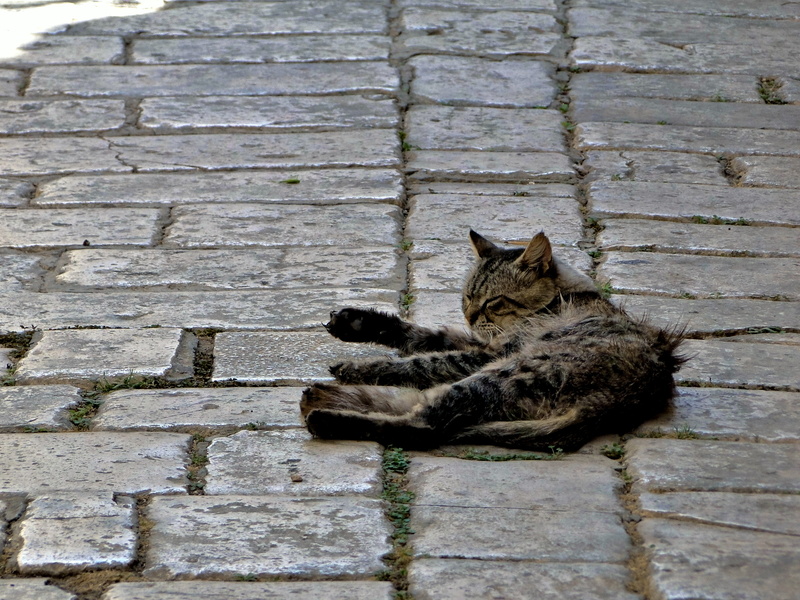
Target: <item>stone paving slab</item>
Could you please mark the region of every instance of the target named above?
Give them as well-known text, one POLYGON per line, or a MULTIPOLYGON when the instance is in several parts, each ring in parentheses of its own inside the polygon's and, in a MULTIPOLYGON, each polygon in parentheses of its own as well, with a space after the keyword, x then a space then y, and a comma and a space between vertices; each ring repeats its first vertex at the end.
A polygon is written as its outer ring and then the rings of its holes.
POLYGON ((205 600, 250 600, 272 598, 290 598, 294 600, 316 600, 321 597, 330 600, 393 600, 395 590, 389 582, 362 581, 278 582, 265 583, 259 582, 232 582, 191 580, 186 581, 121 583, 111 586, 104 596, 104 600, 193 600, 200 596, 205 600))
POLYGON ((132 42, 132 63, 152 65, 194 63, 253 63, 347 61, 367 61, 388 60, 390 41, 386 36, 366 35, 335 36, 331 35, 305 35, 298 36, 210 38, 206 37, 195 38, 137 39, 132 42))
POLYGON ((800 583, 800 577, 795 567, 800 557, 796 536, 787 536, 649 518, 638 526, 651 563, 650 589, 662 598, 673 600, 690 597, 712 600, 782 600, 793 597, 800 583))
POLYGON ((331 365, 346 360, 391 356, 392 352, 385 348, 364 344, 350 344, 336 340, 326 332, 223 332, 217 335, 215 341, 215 361, 212 381, 223 381, 231 379, 250 384, 283 384, 298 385, 321 381, 334 381, 327 368, 331 365))
POLYGON ((411 86, 411 98, 413 102, 516 108, 546 108, 556 95, 555 85, 551 78, 553 67, 544 62, 524 61, 497 62, 479 58, 447 56, 418 56, 410 59, 407 63, 414 71, 411 86), (475 87, 476 80, 484 82, 483 86, 475 87))
MULTIPOLYGON (((12 253, 2 252, 0 256, 4 268, 0 272, 0 293, 12 293, 27 289, 32 290, 38 290, 46 268, 52 265, 52 257, 34 254, 20 253, 12 253)), ((17 323, 13 328, 19 328, 21 323, 17 323)), ((32 323, 24 323, 28 327, 32 323)), ((0 302, 0 306, 7 306, 0 302)))
POLYGON ((627 570, 619 565, 579 563, 574 564, 489 561, 434 559, 421 558, 413 562, 409 570, 410 590, 416 600, 478 600, 488 598, 515 598, 534 597, 541 600, 634 600, 640 596, 626 591, 627 570))
POLYGON ((324 498, 300 498, 237 496, 189 496, 181 498, 156 497, 149 506, 148 517, 154 521, 146 558, 145 576, 151 578, 202 577, 206 578, 235 575, 326 577, 336 576, 367 577, 384 568, 382 556, 390 550, 388 539, 390 527, 383 517, 384 506, 378 500, 349 497, 324 498))
POLYGON ((682 223, 678 222, 630 219, 607 219, 602 222, 604 229, 597 235, 597 243, 606 250, 642 251, 666 253, 676 253, 769 257, 800 257, 800 229, 784 227, 768 227, 682 223))
POLYGON ((0 155, 5 158, 0 167, 0 175, 51 175, 72 173, 131 172, 133 168, 118 161, 108 142, 102 139, 82 137, 37 139, 31 138, 0 138, 0 155))
MULTIPOLYGON (((82 402, 83 398, 79 394, 80 389, 66 385, 38 385, 36 386, 12 386, 0 387, 0 404, 4 408, 0 417, 0 430, 14 430, 24 428, 35 430, 64 430, 73 429, 67 414, 68 409, 82 402)), ((0 355, 0 367, 4 366, 5 362, 0 355)))
MULTIPOLYGON (((388 169, 350 169, 339 169, 280 171, 257 171, 205 173, 201 172, 160 174, 156 173, 112 176, 70 176, 43 183, 37 188, 37 195, 32 203, 37 206, 65 206, 103 204, 131 204, 179 205, 189 203, 224 203, 243 202, 323 204, 338 204, 367 201, 400 203, 402 189, 399 172, 388 169)), ((25 185, 14 182, 14 187, 9 190, 12 205, 23 202, 31 191, 25 185)))
POLYGON ((729 186, 729 183, 722 170, 720 163, 715 157, 695 154, 629 151, 589 151, 583 164, 592 168, 583 181, 634 181, 673 183, 706 184, 729 186))
POLYGON ((140 105, 141 113, 138 122, 140 126, 163 131, 177 131, 225 127, 244 127, 281 130, 293 128, 336 128, 355 127, 375 129, 397 127, 399 118, 397 109, 392 101, 385 96, 378 101, 357 96, 325 97, 256 97, 214 96, 197 98, 187 97, 145 98, 140 105))
POLYGON ((69 133, 84 131, 116 129, 125 124, 125 108, 123 100, 89 100, 77 99, 75 100, 43 101, 19 100, 0 100, 0 133, 7 134, 64 132, 69 133))
POLYGON ((782 85, 778 91, 778 93, 782 100, 790 104, 796 104, 800 103, 800 78, 796 77, 780 77, 779 80, 782 85))
POLYGON ((573 199, 561 198, 536 199, 514 196, 503 196, 493 197, 490 203, 479 197, 441 194, 420 194, 411 199, 405 234, 411 240, 429 239, 465 243, 470 228, 478 227, 481 234, 493 239, 511 241, 528 241, 539 231, 545 231, 552 242, 561 245, 572 246, 583 237, 581 213, 578 204, 573 199))
POLYGON ((23 72, 9 69, 0 69, 0 95, 5 96, 17 96, 18 92, 22 85, 23 72))
POLYGON ((549 11, 553 12, 557 9, 554 0, 400 0, 399 4, 403 7, 422 6, 432 6, 444 8, 494 11, 501 10, 532 11, 549 11))
POLYGON ((179 329, 157 328, 144 330, 116 329, 80 329, 56 331, 44 331, 25 357, 17 365, 16 378, 18 383, 79 382, 86 383, 93 380, 119 378, 133 374, 141 376, 165 377, 169 379, 181 379, 191 376, 193 369, 193 357, 196 337, 179 329))
MULTIPOLYGON (((165 232, 163 243, 167 246, 189 247, 220 246, 348 246, 395 246, 401 241, 402 211, 397 207, 390 205, 354 205, 329 207, 285 204, 278 206, 268 206, 253 204, 230 203, 222 205, 186 206, 174 208, 171 213, 172 222, 165 232)), ((324 249, 325 254, 331 253, 331 249, 324 249)), ((317 254, 321 254, 320 250, 312 250, 317 254)))
POLYGON ((358 495, 378 497, 382 490, 382 449, 377 443, 340 440, 333 441, 315 439, 305 430, 294 429, 282 431, 241 431, 228 437, 216 437, 209 447, 205 495, 235 494, 258 495, 325 496, 358 495))
POLYGON ((188 481, 185 476, 185 465, 190 436, 181 434, 146 432, 126 433, 79 432, 67 434, 58 433, 22 434, 7 433, 0 436, 0 454, 3 463, 8 467, 0 478, 0 492, 8 494, 52 494, 56 492, 74 491, 81 492, 102 491, 131 494, 147 492, 157 494, 162 493, 183 494, 188 481))
POLYGON ((412 179, 424 180, 437 179, 457 181, 528 182, 571 182, 576 178, 572 161, 564 154, 549 152, 534 153, 522 152, 482 152, 460 151, 413 151, 408 154, 405 168, 412 179))
POLYGON ((552 198, 559 197, 576 199, 576 193, 573 185, 557 183, 540 183, 536 182, 524 183, 500 183, 433 181, 429 182, 409 181, 408 191, 410 195, 425 194, 452 194, 482 196, 515 196, 541 198, 552 198))
POLYGON ((627 442, 626 462, 628 473, 634 478, 634 491, 665 492, 679 491, 796 493, 800 488, 800 446, 793 444, 766 444, 704 440, 661 439, 632 439, 627 442))
POLYGON ((733 159, 730 164, 731 168, 737 173, 737 181, 740 185, 762 187, 800 188, 800 180, 797 176, 798 169, 800 169, 800 158, 761 156, 741 156, 733 159))
POLYGON ((302 389, 278 387, 265 388, 237 387, 233 388, 189 388, 146 390, 126 390, 116 391, 102 397, 103 402, 92 422, 92 430, 160 429, 205 427, 214 428, 238 427, 281 428, 301 426, 299 407, 302 389))
POLYGON ((12 179, 6 179, 0 178, 0 207, 17 207, 26 204, 33 195, 35 190, 34 186, 29 182, 12 179))
POLYGON ((0 246, 12 248, 26 248, 97 245, 149 246, 153 243, 160 230, 159 223, 161 216, 159 209, 137 208, 104 208, 96 209, 0 210, 0 246))
MULTIPOLYGON (((774 18, 796 18, 800 15, 800 11, 794 4, 787 4, 781 0, 720 0, 712 4, 699 0, 681 0, 677 2, 669 0, 648 0, 642 8, 646 10, 661 13, 673 13, 711 15, 733 17, 774 18)), ((623 0, 576 0, 574 6, 631 7, 630 3, 623 0)))
POLYGON ((681 387, 671 410, 641 425, 636 431, 643 433, 658 430, 668 433, 687 428, 699 435, 769 442, 800 442, 800 417, 796 415, 800 402, 800 394, 793 392, 715 388, 691 388, 681 387))
POLYGON ((77 596, 50 584, 47 578, 44 577, 40 578, 27 578, 23 579, 17 578, 0 580, 0 594, 4 599, 11 600, 77 600, 77 596))
POLYGON ((1 61, 5 64, 13 64, 19 66, 34 66, 54 64, 122 64, 124 60, 124 40, 118 37, 104 36, 86 36, 76 37, 60 35, 47 35, 38 37, 33 41, 18 48, 16 53, 12 57, 3 56, 1 61))
POLYGON ((396 70, 381 62, 342 62, 337 63, 300 63, 208 65, 118 66, 43 66, 34 70, 26 95, 33 97, 63 95, 92 97, 139 96, 253 96, 299 94, 334 94, 364 92, 395 94, 399 85, 396 70))
POLYGON ((588 192, 592 216, 656 217, 665 219, 688 220, 698 217, 710 220, 716 217, 726 220, 744 219, 754 224, 775 224, 800 225, 800 218, 797 218, 792 208, 800 198, 800 193, 793 190, 778 190, 669 183, 639 182, 598 182, 591 183, 588 192))
POLYGON ((456 107, 421 105, 414 105, 409 108, 405 116, 406 143, 416 150, 472 150, 510 152, 540 151, 545 152, 566 152, 566 147, 562 123, 564 116, 556 110, 500 109, 481 107, 456 107))
POLYGON ((409 317, 411 321, 423 326, 437 328, 443 325, 460 326, 467 331, 465 319, 461 310, 461 292, 439 292, 414 289, 414 300, 409 309, 409 317))

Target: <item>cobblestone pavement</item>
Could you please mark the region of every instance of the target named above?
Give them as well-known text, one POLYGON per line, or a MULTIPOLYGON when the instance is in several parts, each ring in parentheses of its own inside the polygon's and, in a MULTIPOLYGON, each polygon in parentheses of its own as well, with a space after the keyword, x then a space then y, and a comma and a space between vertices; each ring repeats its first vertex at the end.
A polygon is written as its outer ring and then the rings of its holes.
POLYGON ((0 600, 102 600, 306 598, 790 600, 800 588, 800 96, 800 3, 777 0, 373 0, 60 2, 0 0, 0 367, 0 506, 0 600), (303 384, 328 378, 327 365, 341 357, 385 352, 336 342, 320 328, 331 309, 351 304, 404 312, 420 324, 459 323, 459 284, 471 259, 465 237, 469 226, 494 239, 519 243, 544 228, 564 256, 630 309, 664 324, 686 323, 692 359, 679 374, 681 392, 673 411, 628 436, 599 439, 574 455, 537 457, 489 448, 449 448, 415 455, 365 442, 312 441, 300 424, 297 405, 303 384))

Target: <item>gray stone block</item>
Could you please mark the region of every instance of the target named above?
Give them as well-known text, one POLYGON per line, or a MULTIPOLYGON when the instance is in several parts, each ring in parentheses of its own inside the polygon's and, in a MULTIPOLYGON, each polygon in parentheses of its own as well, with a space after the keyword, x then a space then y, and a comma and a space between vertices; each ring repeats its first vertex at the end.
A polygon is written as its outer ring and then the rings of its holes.
POLYGON ((17 578, 0 580, 0 595, 7 600, 77 600, 77 596, 71 593, 50 584, 47 578, 44 577, 40 578, 17 578))
POLYGON ((433 151, 411 151, 407 156, 406 170, 412 179, 424 180, 476 181, 529 183, 536 182, 559 182, 566 183, 575 181, 575 173, 572 161, 564 154, 549 152, 534 153, 522 152, 501 152, 433 151))
POLYGON ((232 582, 191 580, 187 581, 121 583, 111 586, 105 595, 105 600, 193 600, 200 596, 205 600, 252 600, 256 598, 290 598, 294 600, 315 600, 322 598, 329 600, 393 600, 395 590, 389 582, 365 581, 276 582, 232 582))
MULTIPOLYGON (((660 13, 671 13, 709 15, 732 17, 777 18, 794 18, 798 16, 798 9, 792 5, 787 5, 781 0, 744 0, 721 0, 712 4, 699 0, 683 0, 676 2, 669 0, 647 0, 645 10, 660 13)), ((574 6, 613 7, 630 8, 631 4, 625 0, 576 0, 574 6)))
MULTIPOLYGON (((4 408, 0 417, 0 430, 11 430, 26 428, 34 430, 44 429, 51 430, 63 430, 72 428, 67 415, 68 409, 83 401, 78 388, 64 385, 53 385, 51 386, 14 386, 0 387, 0 404, 4 408)), ((6 362, 0 353, 0 374, 3 372, 6 362)))
POLYGON ((576 194, 574 185, 555 183, 551 184, 534 182, 526 183, 493 183, 438 181, 433 182, 409 181, 409 191, 410 195, 425 194, 453 194, 483 196, 516 196, 540 198, 550 198, 554 197, 575 198, 576 194))
POLYGON ((800 178, 796 175, 800 169, 800 158, 764 156, 741 156, 734 158, 731 162, 731 167, 737 174, 737 180, 740 185, 760 187, 800 188, 800 178))
POLYGON ((420 6, 432 6, 462 10, 466 9, 478 11, 479 10, 491 11, 504 10, 527 11, 549 11, 553 12, 557 9, 554 0, 401 0, 400 5, 405 7, 420 6))
POLYGON ((635 181, 672 183, 709 184, 725 186, 729 184, 716 157, 694 154, 606 150, 586 152, 586 161, 582 164, 592 168, 583 181, 635 181))
POLYGON ((124 60, 124 43, 121 38, 108 36, 80 36, 54 35, 40 35, 34 40, 19 47, 12 57, 3 56, 3 63, 21 66, 33 66, 59 64, 121 64, 124 60))
POLYGON ((413 322, 426 327, 437 328, 443 325, 454 326, 460 326, 466 330, 466 322, 460 308, 461 304, 461 294, 453 292, 437 292, 426 290, 414 290, 414 300, 409 309, 409 318, 413 322))
POLYGON ((117 160, 107 141, 92 137, 76 137, 74 138, 50 138, 44 139, 24 138, 18 139, 8 138, 0 139, 0 154, 5 158, 0 168, 0 175, 51 175, 73 173, 131 172, 132 168, 117 160))
POLYGON ((0 178, 0 207, 17 207, 26 204, 33 195, 35 190, 34 186, 29 182, 12 179, 4 179, 0 178))
POLYGON ((5 96, 17 96, 19 91, 22 86, 23 78, 23 72, 9 69, 0 69, 0 95, 5 96))
POLYGON ((122 126, 125 120, 125 109, 123 100, 85 100, 78 99, 59 101, 11 100, 0 100, 0 132, 7 134, 36 133, 68 133, 84 131, 116 129, 122 126))
MULTIPOLYGON (((52 262, 52 258, 38 254, 16 253, 2 253, 0 257, 2 261, 3 268, 0 272, 0 293, 12 293, 27 290, 38 290, 46 269, 52 262)), ((29 327, 33 324, 31 321, 13 324, 8 323, 8 327, 17 329, 22 325, 29 327)), ((0 301, 0 306, 8 307, 0 301)))

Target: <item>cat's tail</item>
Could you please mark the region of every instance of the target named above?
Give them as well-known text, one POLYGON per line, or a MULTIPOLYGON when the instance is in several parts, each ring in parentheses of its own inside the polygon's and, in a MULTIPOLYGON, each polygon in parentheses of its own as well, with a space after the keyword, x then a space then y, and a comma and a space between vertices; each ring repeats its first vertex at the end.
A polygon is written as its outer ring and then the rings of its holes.
POLYGON ((660 329, 656 339, 655 346, 659 354, 660 361, 667 367, 670 373, 674 373, 680 370, 681 366, 692 357, 678 352, 680 346, 686 338, 687 324, 682 325, 676 325, 667 329, 660 329))

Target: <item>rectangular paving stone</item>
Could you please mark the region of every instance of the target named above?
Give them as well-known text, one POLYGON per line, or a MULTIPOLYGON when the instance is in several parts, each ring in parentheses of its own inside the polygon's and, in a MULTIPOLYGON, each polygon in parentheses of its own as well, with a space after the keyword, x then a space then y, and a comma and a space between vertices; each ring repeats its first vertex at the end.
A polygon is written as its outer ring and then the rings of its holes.
POLYGON ((276 598, 287 597, 293 600, 315 600, 319 598, 330 600, 393 600, 395 591, 390 582, 366 581, 277 582, 232 582, 191 580, 187 581, 119 583, 111 586, 105 595, 105 600, 194 600, 199 594, 206 600, 252 600, 256 598, 276 598))
POLYGON ((706 184, 730 186, 718 160, 712 156, 671 152, 652 152, 603 150, 605 151, 588 151, 583 166, 591 168, 584 181, 634 181, 673 183, 706 184))
MULTIPOLYGON (((156 173, 112 176, 70 176, 39 184, 33 204, 42 206, 112 204, 135 204, 177 205, 189 203, 224 203, 233 202, 268 203, 339 204, 367 201, 399 203, 403 191, 399 172, 391 169, 350 169, 341 169, 281 171, 218 172, 214 173, 192 172, 161 174, 156 173)), ((27 198, 28 187, 14 183, 20 194, 27 198)))
POLYGON ((566 183, 575 181, 575 171, 572 162, 567 155, 553 152, 490 152, 432 151, 413 151, 407 155, 406 171, 410 174, 410 179, 423 180, 482 181, 501 182, 559 182, 566 183))
POLYGON ((269 384, 300 385, 320 381, 334 381, 328 370, 329 365, 348 360, 393 356, 390 350, 365 344, 350 344, 336 340, 326 332, 222 332, 215 337, 215 361, 212 381, 223 381, 231 379, 250 384, 269 384))
MULTIPOLYGON (((0 272, 0 293, 12 293, 24 290, 38 290, 41 285, 41 281, 45 273, 45 269, 51 266, 52 258, 45 255, 10 252, 6 251, 0 255, 2 262, 3 268, 0 272)), ((20 324, 16 324, 15 328, 19 328, 20 324)), ((8 306, 0 303, 0 306, 8 306)))
POLYGON ((778 79, 781 84, 780 88, 777 92, 782 100, 790 104, 796 104, 800 103, 800 78, 796 77, 780 77, 778 79))
POLYGON ((412 105, 405 116, 406 143, 416 150, 472 150, 514 152, 540 151, 547 152, 566 152, 562 113, 553 110, 499 109, 480 107, 454 107, 423 105, 412 105))
POLYGON ((800 181, 797 176, 798 169, 800 169, 800 158, 765 156, 740 156, 733 159, 729 165, 736 174, 738 185, 763 187, 800 188, 800 181))
POLYGON ((139 39, 134 40, 132 46, 132 62, 137 64, 227 63, 253 63, 388 60, 390 40, 387 36, 365 35, 301 35, 303 36, 244 37, 139 39))
POLYGON ((76 600, 77 596, 58 587, 51 585, 46 577, 39 578, 21 578, 5 579, 0 582, 0 594, 9 600, 76 600))
POLYGON ((556 95, 555 82, 551 79, 553 68, 545 62, 526 61, 496 62, 478 58, 449 56, 415 56, 407 62, 413 71, 411 86, 411 97, 413 101, 424 103, 521 108, 547 107, 556 95), (476 81, 484 82, 484 86, 475 86, 476 81))
POLYGON ((206 495, 236 494, 255 495, 327 496, 358 495, 378 497, 382 490, 382 449, 377 443, 340 440, 317 440, 304 430, 293 429, 282 431, 241 431, 228 437, 216 437, 208 448, 208 458, 206 482, 204 489, 206 495))
POLYGON ((6 179, 0 178, 0 207, 17 207, 27 204, 28 200, 33 196, 35 189, 33 185, 26 181, 11 179, 6 179))
POLYGON ((553 0, 476 0, 401 0, 400 5, 405 7, 416 6, 434 6, 444 8, 479 10, 493 11, 500 10, 535 11, 556 11, 556 6, 553 0))
POLYGON ((404 269, 394 248, 335 248, 297 248, 242 250, 90 250, 68 251, 58 269, 52 289, 79 291, 99 289, 126 289, 147 290, 168 289, 215 290, 299 288, 313 288, 328 285, 339 287, 366 286, 382 288, 400 286, 404 276, 404 269))
POLYGON ((413 301, 408 310, 410 320, 415 323, 427 327, 437 328, 446 325, 455 327, 460 325, 463 330, 467 330, 466 321, 461 310, 461 292, 441 292, 413 289, 413 301))
POLYGON ((99 245, 126 245, 146 246, 151 245, 160 231, 159 222, 161 215, 159 209, 137 208, 98 208, 93 209, 56 209, 40 210, 0 209, 0 246, 14 248, 24 248, 99 245))
POLYGON ((34 70, 26 94, 32 96, 52 95, 89 96, 261 96, 267 95, 365 93, 394 94, 398 90, 399 82, 396 70, 383 62, 351 62, 332 63, 222 64, 194 65, 112 66, 43 66, 34 70))
POLYGON ((477 600, 490 597, 515 598, 533 597, 543 600, 632 600, 640 597, 625 590, 628 571, 621 565, 580 563, 571 564, 559 563, 540 563, 421 558, 412 562, 409 571, 409 589, 417 600, 477 600))
POLYGON ((132 172, 132 168, 118 161, 113 150, 105 140, 91 137, 65 137, 61 138, 0 138, 0 155, 5 158, 0 168, 0 175, 51 175, 73 173, 132 172))
POLYGON ((336 206, 331 207, 284 204, 280 206, 267 206, 255 204, 232 203, 223 205, 187 206, 173 208, 171 215, 173 221, 165 232, 164 245, 181 247, 256 246, 394 246, 400 242, 402 212, 397 206, 354 204, 346 207, 336 206))
POLYGON ((610 216, 627 217, 654 217, 676 220, 691 220, 695 217, 711 220, 715 217, 733 221, 744 219, 756 225, 773 224, 800 225, 800 219, 795 214, 793 207, 800 198, 800 193, 793 190, 748 189, 749 188, 650 182, 598 182, 590 183, 588 190, 590 214, 596 217, 610 216))
POLYGON ((103 379, 111 379, 132 375, 163 377, 170 379, 182 379, 192 375, 195 337, 178 329, 156 328, 144 330, 118 329, 92 329, 44 331, 25 357, 17 365, 16 378, 18 383, 81 382, 103 379))
POLYGON ((384 567, 381 557, 392 549, 387 541, 391 530, 383 516, 384 506, 379 500, 355 497, 303 498, 237 496, 188 496, 181 498, 155 497, 149 507, 148 516, 155 523, 150 535, 150 545, 147 551, 145 576, 151 578, 197 577, 203 578, 238 575, 324 577, 340 576, 369 577, 384 567))
POLYGON ((302 388, 276 387, 263 388, 243 387, 227 388, 185 388, 149 390, 145 389, 116 391, 102 397, 103 402, 92 422, 92 430, 162 429, 207 427, 212 428, 246 427, 253 426, 261 428, 301 427, 299 407, 302 388))
POLYGON ((0 100, 0 133, 7 134, 63 132, 67 133, 84 131, 117 129, 125 124, 125 110, 124 101, 115 99, 111 100, 102 99, 92 100, 75 99, 58 101, 14 100, 0 100))
POLYGON ((639 491, 660 492, 680 491, 797 493, 800 488, 800 448, 793 444, 766 444, 704 440, 663 439, 633 439, 627 442, 626 463, 628 472, 634 479, 634 488, 639 491))
POLYGON ((140 126, 165 131, 175 131, 223 127, 244 127, 282 130, 294 128, 334 128, 339 129, 349 127, 372 128, 392 128, 398 125, 399 115, 394 103, 386 97, 376 100, 356 96, 310 97, 284 96, 278 97, 258 97, 215 96, 194 98, 190 97, 145 98, 140 105, 141 114, 138 122, 140 126))
MULTIPOLYGON (((0 404, 3 408, 0 418, 0 430, 16 430, 24 428, 32 430, 64 430, 73 429, 68 417, 67 411, 83 401, 78 388, 66 385, 38 385, 36 386, 8 386, 0 387, 0 404)), ((0 354, 0 375, 4 370, 5 363, 0 354)))
POLYGON ((100 36, 41 35, 33 41, 18 48, 16 53, 12 57, 3 56, 3 63, 24 66, 31 66, 61 64, 122 64, 124 60, 124 40, 118 37, 100 36))
POLYGON ((577 198, 574 185, 555 183, 488 183, 484 182, 422 181, 409 181, 408 190, 410 195, 423 194, 455 194, 481 196, 516 196, 540 198, 551 198, 555 197, 568 198, 577 198))
POLYGON ((0 69, 0 95, 5 96, 17 96, 23 82, 23 72, 21 71, 9 69, 0 69))
POLYGON ((800 582, 795 566, 800 558, 796 537, 657 519, 646 519, 639 527, 650 562, 650 588, 665 600, 693 597, 714 600, 782 600, 793 596, 800 582))
POLYGON ((0 489, 3 493, 40 495, 69 491, 83 492, 100 491, 129 494, 148 492, 153 493, 183 494, 188 481, 185 476, 185 465, 190 436, 182 434, 147 432, 128 433, 78 432, 68 434, 58 433, 22 434, 8 433, 0 436, 0 456, 7 467, 0 477, 0 489))
MULTIPOLYGON (((672 13, 711 15, 735 17, 776 18, 795 18, 799 15, 797 8, 791 4, 787 4, 781 0, 721 0, 712 4, 701 0, 648 0, 645 5, 648 11, 672 13)), ((631 5, 623 0, 576 0, 575 6, 600 6, 609 7, 616 6, 627 7, 631 5)))

